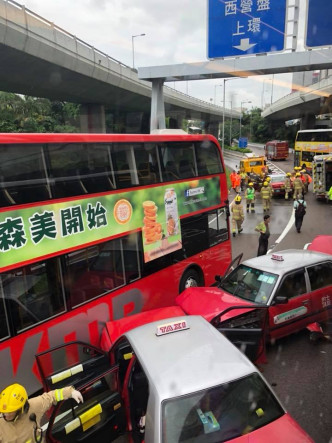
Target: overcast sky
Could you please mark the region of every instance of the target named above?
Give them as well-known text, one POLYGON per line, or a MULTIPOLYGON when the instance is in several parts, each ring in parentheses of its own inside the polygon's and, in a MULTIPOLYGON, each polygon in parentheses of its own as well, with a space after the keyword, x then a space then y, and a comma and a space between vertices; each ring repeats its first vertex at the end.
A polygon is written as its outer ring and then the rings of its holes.
MULTIPOLYGON (((25 0, 24 5, 32 11, 112 57, 130 66, 133 62, 132 35, 144 33, 147 35, 134 38, 135 50, 135 67, 175 64, 189 62, 203 62, 207 60, 207 0, 90 0, 25 0)), ((252 104, 243 104, 243 107, 263 106, 291 92, 291 74, 274 75, 273 83, 271 75, 228 81, 226 85, 226 107, 230 107, 231 98, 235 107, 240 107, 242 102, 251 100, 252 104)), ((223 97, 222 79, 202 80, 194 82, 184 82, 168 83, 169 86, 195 97, 221 105, 223 97)), ((304 8, 305 0, 300 0, 300 6, 304 8)))

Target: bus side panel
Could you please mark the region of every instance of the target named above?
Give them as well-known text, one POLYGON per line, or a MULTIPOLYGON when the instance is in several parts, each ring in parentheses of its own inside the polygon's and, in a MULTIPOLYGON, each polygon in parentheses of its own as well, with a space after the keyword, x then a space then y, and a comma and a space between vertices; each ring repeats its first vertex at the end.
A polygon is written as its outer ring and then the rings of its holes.
POLYGON ((0 344, 0 372, 2 376, 2 387, 17 382, 25 386, 30 394, 34 393, 42 387, 35 360, 35 354, 45 351, 52 347, 75 340, 85 341, 99 347, 100 336, 105 323, 113 319, 117 319, 151 309, 173 305, 178 294, 179 284, 182 276, 186 269, 193 265, 201 267, 205 277, 204 285, 213 284, 215 275, 224 273, 231 259, 231 246, 230 239, 204 251, 197 255, 134 282, 122 288, 92 301, 22 333, 0 344))

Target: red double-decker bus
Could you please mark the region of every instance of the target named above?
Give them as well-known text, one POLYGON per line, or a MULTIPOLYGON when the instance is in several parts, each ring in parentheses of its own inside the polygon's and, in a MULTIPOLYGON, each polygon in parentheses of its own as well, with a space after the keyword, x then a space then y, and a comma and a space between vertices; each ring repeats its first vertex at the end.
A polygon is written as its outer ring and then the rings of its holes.
POLYGON ((112 134, 0 134, 0 363, 2 387, 14 381, 23 383, 31 394, 41 388, 36 369, 34 355, 56 345, 75 339, 98 344, 100 332, 105 322, 157 307, 170 306, 184 287, 213 284, 215 274, 222 274, 232 260, 228 220, 226 175, 219 145, 214 137, 207 135, 189 135, 183 134, 134 135, 112 134))

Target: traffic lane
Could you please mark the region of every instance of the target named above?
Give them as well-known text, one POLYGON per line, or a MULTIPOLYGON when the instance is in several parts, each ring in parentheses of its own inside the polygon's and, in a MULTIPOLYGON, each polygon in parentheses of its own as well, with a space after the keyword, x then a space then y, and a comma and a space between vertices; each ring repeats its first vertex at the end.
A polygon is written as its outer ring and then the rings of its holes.
MULTIPOLYGON (((246 201, 244 197, 244 192, 241 193, 243 206, 245 213, 245 218, 242 226, 243 230, 241 234, 236 235, 236 238, 232 237, 232 253, 235 258, 238 254, 243 253, 243 260, 256 256, 258 249, 259 233, 255 231, 255 227, 263 220, 264 214, 262 200, 259 193, 256 192, 255 207, 255 213, 246 213, 246 201)), ((293 209, 293 201, 287 200, 280 198, 273 198, 271 204, 269 212, 270 218, 270 222, 269 226, 270 232, 269 245, 269 249, 274 245, 286 227, 292 215, 293 209)), ((234 191, 231 191, 229 200, 232 201, 236 195, 234 191)), ((287 245, 285 249, 289 248, 287 245)))
MULTIPOLYGON (((309 192, 304 196, 307 203, 307 212, 304 218, 301 233, 297 233, 293 222, 288 232, 283 233, 292 216, 293 210, 293 199, 286 200, 281 197, 273 197, 271 201, 271 207, 269 212, 271 216, 269 246, 275 245, 272 252, 293 248, 298 249, 302 249, 306 243, 310 243, 315 236, 322 234, 331 235, 331 228, 332 206, 320 201, 316 200, 312 192, 312 183, 309 187, 309 192), (287 234, 280 241, 279 239, 282 234, 287 234)), ((239 235, 232 239, 232 252, 234 257, 240 253, 244 254, 243 259, 251 258, 257 254, 259 234, 254 231, 255 227, 263 218, 264 214, 260 194, 256 192, 255 211, 254 215, 245 213, 245 219, 243 225, 243 232, 239 235)), ((231 168, 238 164, 238 159, 227 156, 226 162, 227 166, 231 168)), ((236 195, 233 189, 229 194, 229 201, 232 202, 236 195)), ((244 196, 244 192, 241 192, 243 206, 245 211, 246 203, 244 196)))
POLYGON ((275 246, 275 251, 292 248, 303 248, 306 243, 310 243, 316 235, 332 235, 331 225, 332 211, 332 206, 317 200, 310 190, 305 196, 305 200, 307 204, 306 216, 304 216, 301 233, 297 233, 294 224, 283 240, 275 246))
MULTIPOLYGON (((331 235, 332 206, 324 202, 317 201, 309 187, 309 193, 304 196, 307 203, 307 210, 302 223, 301 233, 297 233, 294 223, 293 199, 286 200, 280 197, 272 198, 269 213, 271 217, 270 222, 270 231, 269 246, 270 252, 274 252, 286 249, 302 249, 304 245, 311 242, 316 235, 331 235), (290 231, 284 231, 291 220, 290 231)), ((243 232, 232 239, 232 252, 234 257, 240 253, 244 254, 243 259, 251 258, 257 254, 259 233, 255 233, 255 227, 263 218, 264 214, 260 195, 256 192, 255 213, 246 213, 246 202, 244 196, 241 192, 243 205, 245 212, 245 219, 243 223, 243 232)), ((235 198, 235 192, 231 191, 229 198, 230 202, 235 198)))
POLYGON ((331 398, 332 376, 332 344, 324 340, 315 345, 309 341, 309 332, 305 330, 280 340, 267 346, 267 357, 268 363, 261 367, 264 376, 271 385, 287 409, 294 418, 310 435, 316 443, 332 443, 332 405, 331 398))

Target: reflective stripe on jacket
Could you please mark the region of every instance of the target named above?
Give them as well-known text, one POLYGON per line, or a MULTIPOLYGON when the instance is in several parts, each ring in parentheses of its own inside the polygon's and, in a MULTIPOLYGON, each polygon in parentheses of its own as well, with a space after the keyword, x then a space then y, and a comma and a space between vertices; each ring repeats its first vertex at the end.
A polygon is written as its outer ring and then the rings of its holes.
POLYGON ((302 181, 301 178, 296 178, 293 183, 294 187, 294 189, 303 189, 303 185, 304 186, 302 181))
POLYGON ((261 195, 263 199, 270 199, 271 195, 271 191, 269 186, 264 187, 264 185, 261 189, 261 195))
MULTIPOLYGON (((66 388, 48 392, 36 397, 29 399, 29 409, 28 413, 23 413, 18 417, 16 421, 10 422, 6 422, 2 415, 0 418, 0 443, 26 443, 30 441, 33 443, 35 442, 34 433, 34 428, 35 424, 29 419, 30 413, 35 413, 38 426, 40 426, 42 418, 46 411, 50 409, 53 403, 57 403, 58 399, 67 399, 71 397, 73 387, 64 387, 66 388)), ((41 442, 45 442, 44 438, 41 442)))
POLYGON ((244 218, 244 213, 242 204, 236 205, 234 202, 231 206, 232 217, 236 220, 240 220, 244 218))

